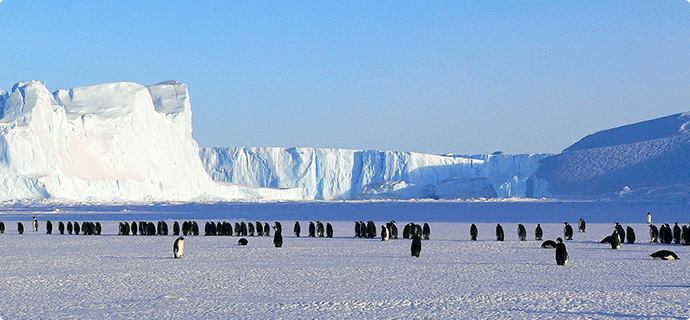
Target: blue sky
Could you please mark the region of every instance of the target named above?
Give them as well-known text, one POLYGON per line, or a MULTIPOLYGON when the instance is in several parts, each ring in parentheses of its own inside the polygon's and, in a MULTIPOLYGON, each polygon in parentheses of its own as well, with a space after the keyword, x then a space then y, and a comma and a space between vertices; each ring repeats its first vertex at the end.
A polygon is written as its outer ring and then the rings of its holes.
POLYGON ((557 152, 595 131, 690 110, 690 3, 684 0, 654 1, 346 1, 331 2, 299 1, 62 1, 4 0, 0 5, 0 87, 9 90, 16 81, 43 80, 51 91, 108 82, 131 81, 149 85, 172 79, 189 84, 194 117, 194 136, 201 146, 241 146, 328 147, 465 154, 501 151, 512 153, 557 152))

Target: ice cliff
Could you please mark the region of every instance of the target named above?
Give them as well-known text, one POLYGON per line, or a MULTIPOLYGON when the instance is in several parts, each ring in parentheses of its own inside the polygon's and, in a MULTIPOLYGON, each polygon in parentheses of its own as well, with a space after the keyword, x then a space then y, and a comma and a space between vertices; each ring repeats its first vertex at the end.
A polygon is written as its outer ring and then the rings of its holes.
POLYGON ((510 197, 524 197, 528 191, 527 179, 536 171, 540 160, 550 155, 544 154, 522 155, 509 155, 501 154, 470 156, 446 156, 405 152, 314 148, 202 148, 201 155, 204 165, 214 180, 259 187, 284 188, 300 188, 304 199, 362 199, 383 198, 402 199, 421 198, 456 199, 510 197))
POLYGON ((254 199, 301 199, 299 190, 280 190, 221 184, 214 182, 205 171, 198 154, 200 148, 192 137, 191 106, 186 85, 173 82, 167 82, 147 87, 134 83, 112 83, 51 92, 39 81, 17 83, 10 92, 0 95, 0 201, 9 201, 50 198, 62 201, 113 202, 188 201, 254 199))

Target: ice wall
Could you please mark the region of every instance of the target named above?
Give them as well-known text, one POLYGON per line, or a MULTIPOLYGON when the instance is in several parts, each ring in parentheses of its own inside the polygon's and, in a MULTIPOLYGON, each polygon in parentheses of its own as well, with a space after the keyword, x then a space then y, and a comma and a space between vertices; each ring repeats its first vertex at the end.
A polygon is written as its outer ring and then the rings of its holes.
POLYGON ((130 201, 140 202, 157 201, 193 201, 253 199, 300 199, 299 190, 264 189, 234 185, 222 185, 215 182, 207 175, 198 155, 198 145, 192 137, 191 106, 186 84, 168 82, 147 87, 129 82, 104 84, 58 91, 51 94, 41 82, 32 81, 17 83, 9 94, 4 94, 0 100, 0 201, 49 198, 65 201, 109 202, 130 201))
POLYGON ((436 198, 453 199, 509 197, 524 197, 527 192, 527 179, 535 172, 540 160, 550 155, 546 154, 520 155, 501 154, 470 156, 445 156, 405 152, 311 148, 240 148, 201 148, 201 157, 207 171, 214 180, 259 187, 284 188, 301 188, 304 199, 358 199, 381 198, 406 199, 415 198, 436 198))

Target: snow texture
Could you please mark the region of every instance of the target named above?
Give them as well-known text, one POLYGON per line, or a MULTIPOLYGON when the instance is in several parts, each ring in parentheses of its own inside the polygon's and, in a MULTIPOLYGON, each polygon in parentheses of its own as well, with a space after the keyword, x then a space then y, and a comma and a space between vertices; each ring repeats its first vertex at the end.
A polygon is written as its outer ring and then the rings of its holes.
POLYGON ((299 190, 264 189, 214 183, 205 171, 198 155, 199 146, 192 137, 191 106, 186 84, 167 82, 147 87, 128 82, 104 84, 58 91, 51 94, 41 82, 32 81, 17 83, 10 94, 4 94, 0 100, 0 201, 50 198, 65 201, 109 202, 128 201, 146 202, 155 201, 229 200, 244 199, 300 199, 299 190))
POLYGON ((236 148, 202 148, 201 155, 205 168, 214 180, 259 187, 282 188, 301 188, 303 199, 408 199, 417 198, 452 199, 523 197, 527 194, 527 179, 536 171, 540 160, 549 156, 548 154, 517 155, 500 154, 469 156, 446 156, 406 152, 313 148, 257 148, 240 147, 236 148))

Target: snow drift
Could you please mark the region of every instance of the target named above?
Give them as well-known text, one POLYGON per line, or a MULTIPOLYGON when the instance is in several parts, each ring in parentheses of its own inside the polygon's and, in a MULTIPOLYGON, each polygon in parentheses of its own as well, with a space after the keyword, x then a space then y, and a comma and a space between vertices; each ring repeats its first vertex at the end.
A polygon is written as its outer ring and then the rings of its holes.
POLYGON ((213 199, 224 200, 247 199, 300 199, 298 190, 259 189, 234 185, 221 185, 213 181, 205 171, 198 155, 198 145, 192 137, 191 106, 186 85, 173 82, 167 82, 147 87, 128 82, 105 84, 57 91, 51 94, 41 82, 32 81, 19 83, 0 99, 0 201, 51 198, 66 201, 110 202, 125 201, 145 202, 154 201, 187 201, 213 199))
POLYGON ((550 196, 560 198, 576 198, 580 199, 595 198, 655 198, 659 199, 686 198, 690 195, 690 113, 683 113, 602 131, 589 135, 566 149, 560 154, 543 160, 533 179, 536 184, 542 185, 542 193, 534 196, 550 196))
POLYGON ((524 197, 528 191, 527 179, 536 171, 540 160, 549 156, 548 154, 519 155, 498 154, 471 156, 444 156, 406 152, 314 148, 239 148, 203 148, 200 153, 205 167, 214 180, 259 187, 284 188, 301 188, 304 199, 364 199, 387 198, 397 199, 428 198, 453 199, 512 197, 524 197))

